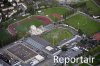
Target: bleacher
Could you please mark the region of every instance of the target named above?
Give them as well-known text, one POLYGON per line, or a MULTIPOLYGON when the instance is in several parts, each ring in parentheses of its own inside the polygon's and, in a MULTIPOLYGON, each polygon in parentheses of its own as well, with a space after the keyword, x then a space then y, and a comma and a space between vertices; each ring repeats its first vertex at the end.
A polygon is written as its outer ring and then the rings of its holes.
POLYGON ((45 48, 44 47, 44 46, 38 43, 30 38, 27 38, 26 42, 29 44, 30 44, 35 47, 41 49, 45 48))
POLYGON ((55 27, 54 24, 48 24, 50 25, 44 26, 45 29, 50 30, 54 28, 55 27))

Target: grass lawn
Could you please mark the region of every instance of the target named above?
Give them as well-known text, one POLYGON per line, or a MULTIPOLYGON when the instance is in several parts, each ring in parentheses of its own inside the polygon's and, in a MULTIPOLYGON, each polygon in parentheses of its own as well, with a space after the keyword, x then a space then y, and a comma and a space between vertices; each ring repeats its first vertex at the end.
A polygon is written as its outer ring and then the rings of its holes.
POLYGON ((21 25, 18 25, 15 27, 18 33, 22 35, 23 36, 22 34, 27 34, 25 33, 29 31, 29 27, 32 25, 34 25, 38 27, 41 25, 45 25, 44 24, 42 21, 38 20, 33 17, 29 18, 26 19, 21 21, 20 24, 21 25))
POLYGON ((70 9, 63 7, 52 7, 54 8, 49 8, 44 10, 44 13, 45 15, 49 15, 50 18, 54 20, 55 20, 55 17, 51 15, 53 14, 57 14, 62 15, 67 14, 65 15, 70 15, 72 11, 70 9))
POLYGON ((92 49, 88 52, 87 51, 87 55, 92 55, 93 57, 96 53, 100 52, 100 46, 99 44, 96 48, 92 49))
POLYGON ((80 64, 78 65, 80 66, 90 66, 88 64, 84 63, 80 64))
POLYGON ((92 0, 87 0, 86 3, 86 7, 87 7, 90 14, 98 15, 99 14, 100 16, 100 7, 96 6, 95 2, 94 4, 92 0))
POLYGON ((100 59, 100 54, 96 55, 98 56, 95 56, 96 59, 100 59))
POLYGON ((64 15, 63 14, 65 13, 70 11, 70 10, 64 7, 52 7, 54 8, 49 8, 45 10, 44 9, 44 13, 47 15, 48 13, 48 15, 56 13, 64 15))
POLYGON ((74 64, 70 63, 68 63, 68 66, 74 66, 74 64))
POLYGON ((67 29, 65 28, 59 27, 46 33, 42 35, 42 38, 46 40, 52 44, 52 46, 54 46, 58 45, 59 42, 65 39, 71 38, 72 37, 72 33, 67 29))
POLYGON ((91 19, 84 15, 80 13, 78 14, 77 14, 73 16, 68 19, 67 19, 65 23, 69 24, 71 26, 75 27, 77 29, 81 29, 84 33, 85 34, 89 36, 90 36, 97 32, 100 32, 100 22, 97 22, 91 19))
POLYGON ((8 30, 1 30, 0 33, 0 40, 8 39, 11 35, 6 31, 8 30))
POLYGON ((100 65, 100 54, 98 55, 97 55, 93 61, 95 62, 91 63, 93 66, 97 66, 100 65))
MULTIPOLYGON (((88 55, 90 55, 94 57, 94 55, 100 52, 100 46, 99 44, 96 48, 92 49, 88 52, 84 55, 90 56, 88 55)), ((96 65, 100 64, 100 59, 99 61, 100 57, 100 54, 97 55, 97 57, 96 55, 93 63, 90 63, 94 66, 98 66, 96 65)))
POLYGON ((100 65, 100 60, 95 59, 93 63, 90 65, 96 66, 100 65))

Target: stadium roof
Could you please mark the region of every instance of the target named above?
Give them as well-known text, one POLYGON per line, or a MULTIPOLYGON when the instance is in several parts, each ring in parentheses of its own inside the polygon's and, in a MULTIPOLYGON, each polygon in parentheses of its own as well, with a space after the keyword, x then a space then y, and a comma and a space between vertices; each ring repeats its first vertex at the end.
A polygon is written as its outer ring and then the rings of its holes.
POLYGON ((7 49, 10 55, 12 55, 17 58, 24 63, 26 63, 30 61, 37 55, 38 55, 36 52, 28 47, 21 44, 16 44, 18 45, 15 45, 7 49))

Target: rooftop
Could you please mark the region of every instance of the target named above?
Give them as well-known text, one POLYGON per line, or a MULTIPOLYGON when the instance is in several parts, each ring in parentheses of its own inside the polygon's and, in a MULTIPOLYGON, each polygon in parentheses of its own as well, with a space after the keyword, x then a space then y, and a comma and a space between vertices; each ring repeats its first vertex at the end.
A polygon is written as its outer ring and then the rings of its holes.
POLYGON ((29 48, 28 47, 21 44, 16 44, 18 45, 15 45, 7 49, 9 53, 23 62, 26 63, 29 61, 37 55, 38 55, 35 51, 29 48))

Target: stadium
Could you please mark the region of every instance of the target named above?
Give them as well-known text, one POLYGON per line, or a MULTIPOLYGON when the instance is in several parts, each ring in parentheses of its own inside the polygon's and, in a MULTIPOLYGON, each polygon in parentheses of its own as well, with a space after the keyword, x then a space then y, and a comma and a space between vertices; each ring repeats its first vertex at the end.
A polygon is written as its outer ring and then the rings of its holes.
POLYGON ((9 33, 13 36, 15 36, 17 34, 23 36, 29 31, 29 27, 32 25, 34 25, 38 27, 42 25, 46 25, 51 23, 51 20, 48 18, 44 16, 30 16, 26 18, 17 22, 10 24, 7 29, 9 33))
POLYGON ((55 8, 50 8, 46 9, 42 12, 44 12, 44 15, 43 16, 39 15, 29 16, 26 18, 16 22, 9 25, 7 29, 9 33, 13 36, 17 36, 16 35, 19 37, 22 37, 26 35, 27 33, 28 35, 28 31, 29 31, 31 26, 34 25, 37 27, 44 26, 52 23, 56 21, 54 20, 62 20, 63 19, 63 15, 66 14, 67 16, 71 14, 72 14, 72 12, 69 8, 61 7, 53 7, 55 8), (54 10, 55 9, 57 10, 54 10))
POLYGON ((65 23, 77 29, 81 29, 84 33, 85 34, 88 36, 91 36, 100 31, 100 27, 98 26, 100 26, 100 22, 97 21, 90 17, 84 13, 80 12, 78 12, 72 15, 68 18, 66 19, 65 23))
POLYGON ((70 15, 73 14, 73 11, 67 7, 52 7, 54 8, 50 8, 46 9, 43 11, 46 16, 47 14, 49 18, 50 17, 54 22, 62 19, 65 13, 66 16, 65 17, 70 15))
POLYGON ((69 32, 71 31, 67 28, 62 27, 64 26, 58 26, 54 28, 53 29, 42 34, 41 37, 47 41, 51 43, 51 46, 58 46, 59 45, 61 41, 67 40, 72 38, 73 36, 72 32, 69 32), (62 35, 62 33, 63 33, 63 34, 62 35))

